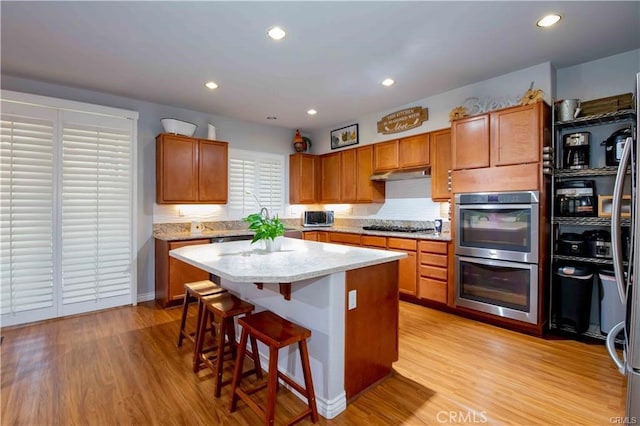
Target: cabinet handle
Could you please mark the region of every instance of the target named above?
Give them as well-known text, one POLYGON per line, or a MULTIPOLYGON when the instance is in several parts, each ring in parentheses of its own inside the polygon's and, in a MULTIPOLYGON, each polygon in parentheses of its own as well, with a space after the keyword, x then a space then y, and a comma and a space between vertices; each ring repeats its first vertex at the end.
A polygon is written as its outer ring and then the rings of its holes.
POLYGON ((448 175, 447 182, 447 187, 449 192, 451 192, 452 188, 452 170, 450 169, 448 169, 447 174, 448 175))

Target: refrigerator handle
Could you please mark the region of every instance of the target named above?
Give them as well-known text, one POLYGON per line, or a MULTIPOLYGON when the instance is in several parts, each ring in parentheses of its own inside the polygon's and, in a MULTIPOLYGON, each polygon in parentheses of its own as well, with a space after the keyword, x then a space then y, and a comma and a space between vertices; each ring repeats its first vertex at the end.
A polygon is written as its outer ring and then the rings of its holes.
POLYGON ((621 303, 626 304, 625 284, 626 280, 623 267, 622 257, 621 234, 620 220, 623 190, 624 182, 627 168, 629 164, 630 153, 633 142, 632 138, 628 138, 625 143, 616 176, 612 200, 611 229, 612 257, 615 277, 621 303))
POLYGON ((625 323, 624 321, 615 325, 609 332, 606 339, 606 346, 608 353, 610 357, 614 363, 619 373, 626 376, 626 361, 619 358, 617 352, 615 348, 615 338, 620 331, 625 327, 625 323))

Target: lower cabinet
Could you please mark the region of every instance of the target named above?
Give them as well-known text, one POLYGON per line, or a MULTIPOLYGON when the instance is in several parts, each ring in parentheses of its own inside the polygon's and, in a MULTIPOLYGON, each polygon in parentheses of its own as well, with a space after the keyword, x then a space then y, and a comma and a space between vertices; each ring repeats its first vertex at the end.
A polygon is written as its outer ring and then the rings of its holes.
POLYGON ((167 307, 181 304, 184 299, 184 284, 186 283, 209 279, 209 273, 199 268, 195 267, 169 256, 169 251, 182 247, 193 245, 206 244, 210 243, 210 239, 204 239, 180 241, 167 241, 155 239, 155 297, 157 302, 163 307, 167 307))
POLYGON ((448 244, 445 242, 429 241, 420 241, 418 246, 419 248, 419 279, 418 298, 430 300, 446 304, 448 297, 448 244))
POLYGON ((406 253, 408 257, 400 260, 399 263, 399 274, 398 278, 399 290, 402 293, 416 296, 417 292, 417 254, 416 256, 417 241, 412 239, 408 239, 389 237, 387 240, 387 246, 389 250, 402 251, 406 253))
POLYGON ((408 257, 400 260, 398 267, 398 286, 401 294, 412 296, 409 300, 423 299, 453 306, 453 294, 450 295, 452 289, 450 285, 452 266, 449 258, 451 242, 402 238, 323 231, 308 231, 304 233, 304 240, 318 241, 404 252, 408 257))

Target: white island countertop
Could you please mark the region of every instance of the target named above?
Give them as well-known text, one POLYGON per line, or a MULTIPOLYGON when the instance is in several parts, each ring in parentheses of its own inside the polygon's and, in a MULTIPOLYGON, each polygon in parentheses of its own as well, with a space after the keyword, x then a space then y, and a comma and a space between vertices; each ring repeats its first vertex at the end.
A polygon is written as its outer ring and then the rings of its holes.
POLYGON ((402 259, 407 257, 406 253, 325 243, 289 238, 283 238, 281 250, 276 252, 267 252, 262 242, 252 244, 248 241, 239 241, 189 246, 171 250, 169 255, 220 277, 237 282, 276 283, 289 283, 402 259))

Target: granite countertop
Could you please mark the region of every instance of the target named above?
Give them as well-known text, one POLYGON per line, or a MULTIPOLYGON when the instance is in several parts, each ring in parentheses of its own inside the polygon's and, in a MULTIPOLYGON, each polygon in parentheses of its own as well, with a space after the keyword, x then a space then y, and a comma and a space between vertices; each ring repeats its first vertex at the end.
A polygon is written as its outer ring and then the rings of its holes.
MULTIPOLYGON (((317 228, 305 228, 301 226, 299 227, 288 227, 287 230, 295 230, 304 232, 319 231, 338 232, 378 236, 439 241, 451 241, 452 238, 450 233, 442 233, 438 235, 431 233, 417 233, 395 232, 390 232, 363 230, 361 227, 342 227, 338 226, 317 228)), ((226 237, 235 236, 252 236, 254 233, 245 229, 231 230, 211 230, 207 229, 200 234, 193 234, 188 231, 178 232, 161 232, 154 235, 156 239, 167 241, 188 240, 226 237)))
POLYGON ((237 282, 280 283, 289 283, 402 259, 408 256, 404 253, 400 252, 322 243, 291 238, 284 238, 281 251, 267 252, 258 244, 251 245, 249 241, 238 241, 215 244, 189 246, 171 250, 170 256, 229 280, 237 282))

